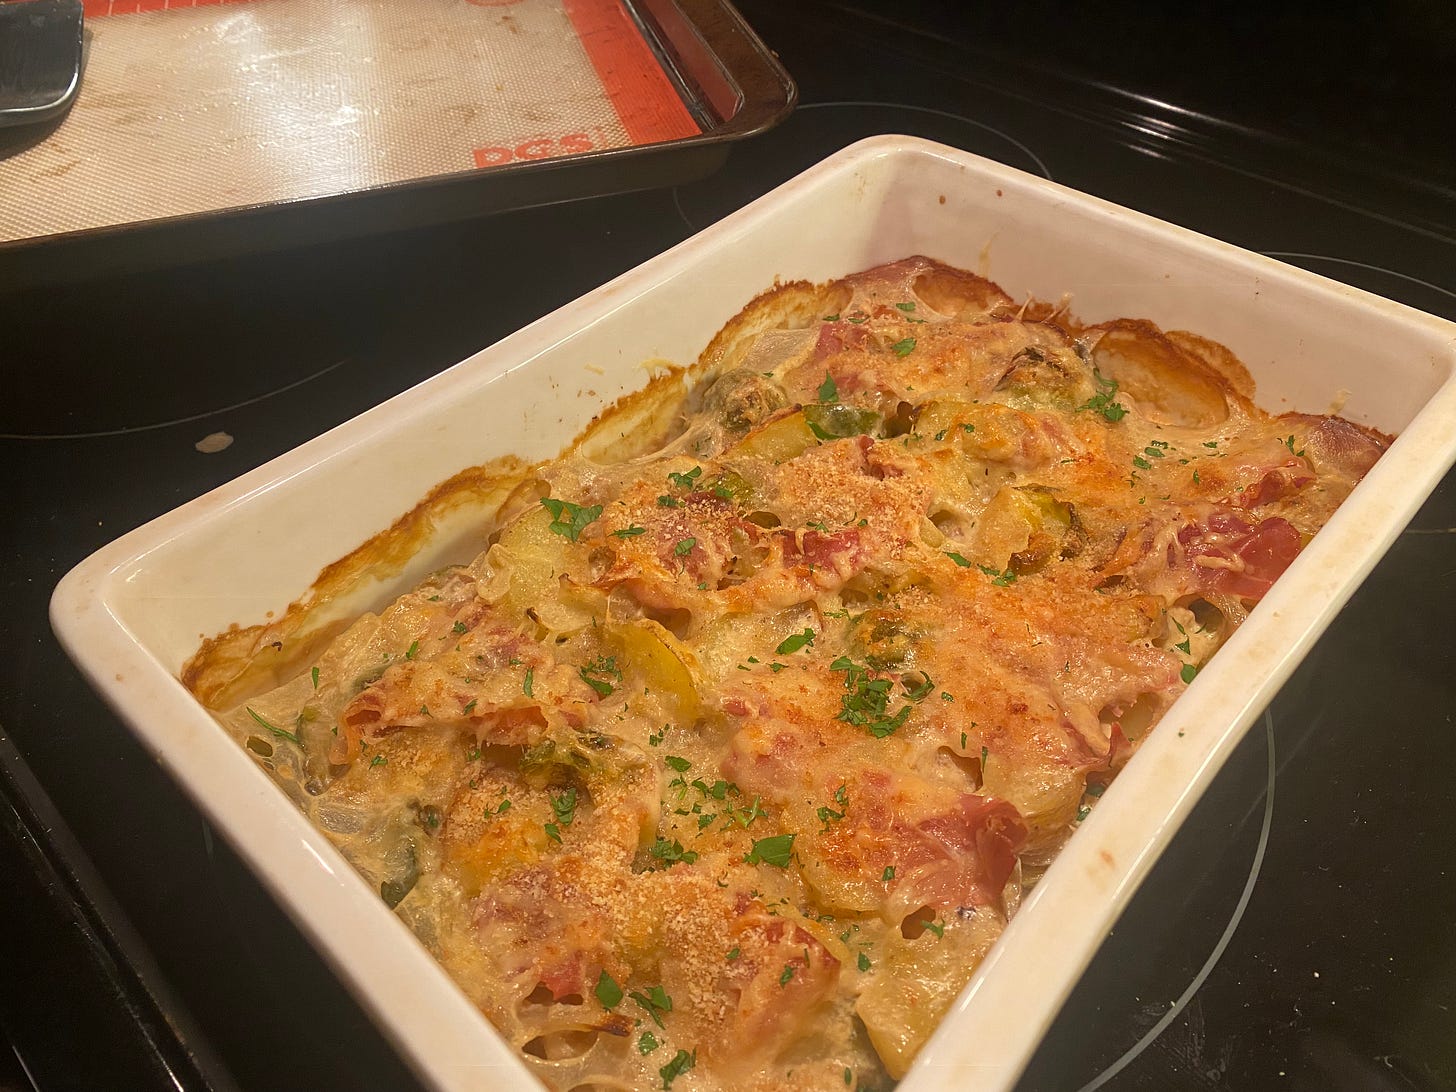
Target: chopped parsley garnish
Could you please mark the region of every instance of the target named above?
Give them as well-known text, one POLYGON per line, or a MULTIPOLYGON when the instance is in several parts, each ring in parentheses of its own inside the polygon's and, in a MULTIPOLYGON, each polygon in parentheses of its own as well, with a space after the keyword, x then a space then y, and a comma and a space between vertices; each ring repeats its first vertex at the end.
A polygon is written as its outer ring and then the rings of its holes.
POLYGON ((315 691, 319 689, 320 670, 316 665, 311 669, 311 673, 312 686, 315 691))
POLYGON ((1284 444, 1295 457, 1302 457, 1305 453, 1305 449, 1295 450, 1295 439, 1292 434, 1285 438, 1284 444))
POLYGON ((910 700, 917 702, 924 700, 934 690, 935 685, 928 673, 922 671, 923 683, 912 686, 903 680, 901 684, 910 700))
POLYGON ((987 575, 992 577, 991 583, 995 586, 1006 587, 1016 582, 1017 575, 1009 566, 1004 572, 996 570, 993 566, 979 565, 980 570, 987 575))
POLYGON ((600 516, 603 510, 602 505, 581 506, 568 501, 547 497, 539 501, 554 518, 548 527, 551 532, 565 537, 574 542, 578 541, 581 531, 600 516))
POLYGON ((896 308, 904 312, 915 312, 916 306, 914 302, 901 302, 894 304, 896 308))
POLYGON ((837 313, 836 314, 824 316, 822 321, 829 322, 838 322, 841 316, 837 313))
POLYGON ((760 862, 782 868, 787 868, 791 858, 796 834, 789 833, 755 840, 750 851, 744 859, 747 863, 756 864, 760 862))
POLYGON ((654 1035, 650 1032, 643 1032, 639 1038, 637 1048, 640 1055, 646 1055, 658 1049, 660 1044, 654 1035))
POLYGON ((933 921, 922 922, 926 931, 932 932, 938 938, 942 938, 945 930, 945 924, 933 921))
POLYGON ((741 948, 736 946, 728 952, 725 957, 728 962, 734 962, 741 956, 741 948))
POLYGON ((917 340, 913 337, 907 337, 895 343, 890 346, 891 350, 899 357, 905 357, 915 349, 917 340))
POLYGON ((558 825, 554 823, 545 823, 544 830, 547 837, 559 843, 563 842, 558 825))
POLYGON ((1110 422, 1117 422, 1127 414, 1127 408, 1115 401, 1119 385, 1115 379, 1105 379, 1094 369, 1093 377, 1098 387, 1098 393, 1081 405, 1077 407, 1077 411, 1090 411, 1098 413, 1110 422))
POLYGON ((381 754, 376 754, 371 761, 370 766, 371 769, 377 767, 388 764, 388 758, 381 754))
POLYGON ((989 757, 989 751, 987 747, 983 746, 981 750, 982 764, 983 772, 989 757))
POLYGON ((830 666, 832 670, 845 672, 845 693, 841 698, 841 709, 837 719, 858 727, 865 727, 874 738, 883 738, 891 734, 905 723, 913 707, 906 705, 893 715, 889 715, 890 692, 893 684, 891 680, 870 677, 868 668, 854 663, 848 656, 840 656, 830 666))
POLYGON ((674 547, 674 554, 679 557, 683 557, 689 554, 695 546, 697 541, 695 537, 688 537, 677 542, 674 547))
POLYGON ((948 551, 944 551, 945 555, 954 562, 957 566, 964 567, 971 567, 971 562, 958 552, 948 551))
POLYGON ((720 779, 710 786, 700 779, 696 779, 690 784, 706 796, 722 801, 726 799, 726 795, 729 789, 729 783, 724 780, 720 779))
MULTIPOLYGON (((760 797, 756 795, 748 808, 736 811, 730 806, 727 812, 727 817, 730 825, 735 822, 739 824, 745 829, 751 826, 754 821, 765 814, 760 805, 760 797)), ((736 792, 736 786, 730 786, 736 792)))
POLYGON ((452 631, 457 634, 463 634, 467 632, 468 627, 463 623, 457 620, 452 627, 452 631))
POLYGON ((1091 808, 1086 805, 1079 805, 1076 815, 1076 821, 1080 823, 1086 820, 1090 815, 1091 808))
POLYGON ((406 651, 405 658, 408 661, 412 661, 418 652, 419 648, 419 640, 414 640, 410 645, 406 651))
POLYGON ((686 772, 691 767, 691 762, 685 758, 678 756, 670 755, 665 757, 664 761, 667 766, 680 773, 686 772))
POLYGON ((611 678, 620 683, 622 676, 621 671, 617 668, 615 656, 604 657, 600 656, 578 670, 579 677, 601 697, 608 697, 614 692, 615 686, 606 679, 611 678))
MULTIPOLYGON (((818 807, 816 815, 823 826, 821 833, 828 831, 830 823, 842 820, 846 811, 833 809, 826 805, 818 807)), ((847 786, 842 783, 833 795, 834 802, 839 805, 839 809, 844 809, 847 805, 847 786)))
POLYGON ((657 504, 662 507, 673 508, 680 507, 680 501, 669 495, 660 495, 657 499, 657 504))
POLYGON ((647 992, 633 991, 627 996, 645 1010, 659 1028, 663 1027, 662 1021, 659 1014, 672 1011, 673 1005, 671 998, 666 993, 662 986, 652 986, 647 992))
POLYGON ((462 708, 462 715, 469 715, 477 707, 478 699, 472 699, 462 708))
POLYGON ((792 979, 796 970, 792 963, 785 964, 779 979, 779 983, 781 987, 786 986, 792 979))
POLYGON ((947 429, 939 429, 934 435, 934 441, 941 441, 945 439, 948 431, 947 429))
POLYGON ((872 964, 869 958, 863 951, 858 954, 857 963, 858 969, 862 972, 866 972, 870 970, 872 964))
POLYGON ((631 526, 611 532, 612 535, 621 539, 641 535, 646 533, 646 528, 639 525, 632 524, 631 526))
POLYGON ((1135 456, 1132 461, 1133 465, 1140 469, 1147 470, 1151 469, 1151 464, 1144 458, 1140 456, 1135 456))
POLYGON ((675 839, 670 842, 659 836, 649 850, 652 857, 663 862, 666 868, 680 861, 687 864, 692 864, 699 858, 699 854, 695 851, 685 849, 679 841, 675 839))
POLYGON ((620 986, 604 968, 595 987, 595 996, 605 1009, 612 1009, 623 1000, 624 994, 620 986))
POLYGON ((833 403, 838 401, 838 393, 837 386, 831 375, 826 371, 824 380, 817 390, 818 399, 820 403, 833 403))
POLYGON ((648 740, 649 745, 655 747, 660 745, 664 737, 669 725, 664 725, 662 731, 657 733, 653 733, 649 735, 648 740))
POLYGON ((1190 663, 1183 666, 1180 672, 1180 677, 1185 684, 1191 683, 1198 673, 1199 668, 1195 665, 1190 663))
POLYGON ((494 811, 496 815, 502 814, 509 810, 512 806, 512 802, 508 799, 503 799, 494 811))
POLYGON ((883 872, 881 878, 882 882, 889 883, 895 878, 895 866, 891 865, 886 867, 883 872))
POLYGON ((812 643, 816 635, 814 629, 806 627, 802 633, 793 634, 785 638, 776 648, 776 653, 782 655, 789 655, 812 643))
POLYGON ((571 787, 559 796, 549 795, 551 806, 560 825, 569 826, 573 823, 575 810, 577 805, 577 791, 575 787, 571 787))
POLYGON ((703 474, 702 466, 696 466, 691 470, 685 473, 669 472, 667 476, 671 482, 681 488, 688 489, 693 488, 698 478, 703 474))
POLYGON ((663 1081, 663 1092, 668 1092, 671 1088, 673 1080, 694 1067, 696 1059, 696 1050, 691 1053, 683 1049, 679 1049, 673 1059, 658 1071, 663 1081))
POLYGON ((250 707, 245 707, 246 711, 254 721, 277 737, 286 739, 296 744, 300 743, 299 736, 294 733, 275 726, 250 707))

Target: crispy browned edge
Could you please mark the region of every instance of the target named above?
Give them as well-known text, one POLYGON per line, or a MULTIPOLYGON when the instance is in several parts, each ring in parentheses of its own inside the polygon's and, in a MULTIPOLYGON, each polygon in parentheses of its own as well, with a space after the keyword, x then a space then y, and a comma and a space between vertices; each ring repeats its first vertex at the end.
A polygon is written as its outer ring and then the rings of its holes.
MULTIPOLYGON (((228 708, 299 673, 317 650, 343 628, 344 621, 315 622, 326 606, 366 580, 384 580, 399 572, 429 537, 439 518, 455 509, 473 504, 481 506, 482 547, 505 508, 542 465, 507 456, 464 470, 435 486, 416 506, 342 558, 324 567, 304 594, 290 604, 279 618, 245 627, 235 622, 225 631, 205 639, 179 674, 184 685, 211 709, 228 708)), ((692 382, 729 368, 758 334, 770 329, 804 327, 847 304, 854 274, 819 284, 801 280, 777 284, 752 298, 717 332, 690 368, 672 367, 604 409, 562 452, 593 456, 611 448, 614 455, 631 457, 653 451, 665 441, 683 410, 692 382)), ((1142 320, 1124 320, 1086 328, 1056 305, 1033 299, 1015 311, 998 309, 997 318, 1023 317, 1035 321, 1054 321, 1076 334, 1114 326, 1146 328, 1203 379, 1251 400, 1254 383, 1242 363, 1225 347, 1194 334, 1175 330, 1166 334, 1142 320)), ((915 257, 904 262, 925 262, 925 287, 931 292, 984 301, 1005 293, 991 281, 936 260, 915 257)))
POLYGON ((280 618, 244 628, 235 622, 225 631, 206 639, 179 672, 182 683, 210 708, 226 708, 247 695, 267 688, 268 680, 283 681, 322 644, 341 628, 338 624, 309 626, 310 620, 328 604, 367 577, 380 578, 400 571, 428 538, 438 519, 460 506, 500 504, 529 469, 517 459, 504 459, 482 466, 467 468, 434 487, 415 507, 342 558, 324 567, 304 594, 289 604, 280 618))

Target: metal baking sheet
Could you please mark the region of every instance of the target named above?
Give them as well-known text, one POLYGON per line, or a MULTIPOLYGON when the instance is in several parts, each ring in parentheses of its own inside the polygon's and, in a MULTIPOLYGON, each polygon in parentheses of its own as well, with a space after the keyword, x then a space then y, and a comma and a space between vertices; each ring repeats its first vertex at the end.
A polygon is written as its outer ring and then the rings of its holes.
MULTIPOLYGON (((86 0, 86 50, 81 87, 71 111, 58 123, 19 130, 0 141, 0 251, 70 237, 393 190, 446 180, 486 184, 496 176, 590 160, 608 161, 644 148, 696 148, 761 129, 781 117, 793 103, 793 84, 725 2, 653 0, 256 0, 86 0)), ((461 202, 447 208, 423 198, 411 219, 439 218, 652 184, 652 171, 597 172, 578 186, 519 187, 505 197, 461 202)), ((363 225, 394 226, 398 217, 358 217, 363 225)), ((716 165, 699 155, 691 166, 700 174, 716 165)), ((682 172, 662 171, 662 181, 680 181, 682 172)), ((336 216, 329 233, 348 229, 336 216)))

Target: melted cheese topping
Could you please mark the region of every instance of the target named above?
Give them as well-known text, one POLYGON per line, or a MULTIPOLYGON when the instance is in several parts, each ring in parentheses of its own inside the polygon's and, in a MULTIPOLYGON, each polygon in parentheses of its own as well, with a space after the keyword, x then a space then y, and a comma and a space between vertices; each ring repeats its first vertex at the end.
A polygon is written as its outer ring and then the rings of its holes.
POLYGON ((359 618, 291 680, 220 717, 400 914, 550 1088, 878 1089, 902 1075, 1034 880, 1157 720, 1380 454, 1387 440, 1334 417, 1264 415, 1249 400, 1248 376, 1221 346, 1128 319, 1086 328, 1035 305, 1019 309, 994 284, 923 259, 908 259, 817 288, 795 284, 761 297, 711 345, 672 439, 660 451, 614 464, 575 453, 534 469, 474 563, 439 573, 380 612, 359 618))

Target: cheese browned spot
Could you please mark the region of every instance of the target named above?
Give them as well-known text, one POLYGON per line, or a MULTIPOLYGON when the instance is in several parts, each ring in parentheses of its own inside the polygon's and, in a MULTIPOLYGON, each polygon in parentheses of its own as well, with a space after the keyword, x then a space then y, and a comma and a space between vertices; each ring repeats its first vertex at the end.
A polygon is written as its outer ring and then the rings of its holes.
MULTIPOLYGON (((214 698, 296 666, 293 676, 218 716, 373 884, 549 1087, 659 1087, 666 1069, 687 1089, 841 1089, 900 1077, 1018 904, 1127 758, 1383 451, 1389 439, 1338 418, 1261 412, 1239 361, 1208 340, 1128 318, 1087 326, 1041 303, 1018 307, 990 281, 914 257, 821 286, 789 284, 755 299, 706 349, 690 389, 677 375, 604 417, 560 459, 493 479, 500 510, 472 564, 447 570, 325 642, 308 610, 340 593, 340 573, 367 570, 366 546, 270 634, 307 633, 319 653, 301 664, 243 631, 203 647, 187 676, 214 698), (621 422, 663 444, 609 461, 605 438, 621 422)), ((398 532, 380 556, 397 565, 398 532)))

